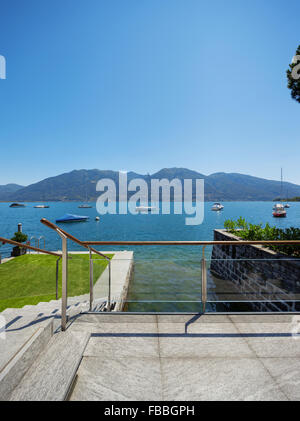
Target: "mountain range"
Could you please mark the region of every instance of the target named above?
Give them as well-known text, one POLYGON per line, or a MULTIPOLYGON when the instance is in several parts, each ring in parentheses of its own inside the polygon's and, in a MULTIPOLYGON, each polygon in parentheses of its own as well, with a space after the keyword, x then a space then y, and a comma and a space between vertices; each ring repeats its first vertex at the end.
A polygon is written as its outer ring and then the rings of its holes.
MULTIPOLYGON (((145 180, 149 186, 152 179, 166 179, 170 180, 177 178, 181 180, 186 179, 204 179, 205 197, 205 201, 268 201, 280 197, 281 191, 281 182, 237 173, 227 173, 221 172, 212 174, 207 176, 198 172, 184 168, 165 168, 153 174, 138 174, 134 172, 127 172, 128 181, 137 178, 141 178, 145 180)), ((97 170, 99 169, 87 170, 83 169, 81 170, 76 170, 56 176, 48 178, 25 187, 16 184, 0 185, 0 201, 31 201, 35 202, 52 201, 95 201, 101 193, 96 191, 96 184, 100 179, 107 178, 114 180, 118 187, 119 172, 110 170, 97 170)), ((300 186, 292 183, 282 182, 282 196, 287 197, 300 196, 300 186)))

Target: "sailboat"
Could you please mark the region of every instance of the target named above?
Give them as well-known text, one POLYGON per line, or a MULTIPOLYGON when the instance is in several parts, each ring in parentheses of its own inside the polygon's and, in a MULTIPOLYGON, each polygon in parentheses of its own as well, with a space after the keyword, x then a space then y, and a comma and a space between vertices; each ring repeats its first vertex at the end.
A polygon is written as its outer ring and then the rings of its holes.
MULTIPOLYGON (((273 208, 273 217, 286 217, 287 215, 287 211, 286 213, 285 206, 281 203, 277 203, 273 208)), ((280 202, 282 199, 282 179, 283 181, 282 172, 282 167, 281 169, 281 185, 280 202)))
POLYGON ((85 203, 82 204, 77 207, 79 208, 92 208, 92 207, 91 205, 87 203, 87 191, 86 194, 86 198, 85 203))
MULTIPOLYGON (((286 208, 290 208, 290 207, 289 203, 287 203, 283 206, 286 208)), ((288 199, 288 189, 287 191, 287 201, 288 199)))

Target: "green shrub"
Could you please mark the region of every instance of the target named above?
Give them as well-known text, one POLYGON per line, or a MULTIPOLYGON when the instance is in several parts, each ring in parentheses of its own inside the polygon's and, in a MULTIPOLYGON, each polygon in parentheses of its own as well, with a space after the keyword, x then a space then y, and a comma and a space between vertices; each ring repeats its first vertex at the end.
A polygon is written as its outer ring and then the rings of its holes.
POLYGON ((21 232, 15 232, 14 237, 11 238, 12 241, 16 241, 17 242, 22 243, 27 241, 28 237, 27 235, 21 232))
MULTIPOLYGON (((282 229, 270 226, 267 222, 263 228, 262 224, 255 224, 247 223, 244 218, 240 217, 237 221, 231 220, 225 220, 224 227, 227 231, 232 233, 244 240, 253 241, 259 241, 300 240, 300 229, 293 227, 282 229)), ((300 257, 300 246, 296 245, 270 245, 269 248, 275 251, 284 253, 291 256, 300 257)))
POLYGON ((237 225, 235 221, 229 219, 224 222, 224 228, 228 229, 226 230, 233 233, 234 232, 235 232, 237 225))

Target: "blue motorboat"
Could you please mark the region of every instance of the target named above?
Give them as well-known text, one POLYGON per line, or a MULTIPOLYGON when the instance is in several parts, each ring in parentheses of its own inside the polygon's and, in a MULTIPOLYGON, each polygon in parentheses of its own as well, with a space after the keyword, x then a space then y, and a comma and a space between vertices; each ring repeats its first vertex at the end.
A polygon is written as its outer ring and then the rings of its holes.
POLYGON ((60 218, 59 218, 55 221, 58 223, 75 222, 83 222, 89 219, 89 217, 88 216, 84 216, 71 214, 66 214, 60 218))

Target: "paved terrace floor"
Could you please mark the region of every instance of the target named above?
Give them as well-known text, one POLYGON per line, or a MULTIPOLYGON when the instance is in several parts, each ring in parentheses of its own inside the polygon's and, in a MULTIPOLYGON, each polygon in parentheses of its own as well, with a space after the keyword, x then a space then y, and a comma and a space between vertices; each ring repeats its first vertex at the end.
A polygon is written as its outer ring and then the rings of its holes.
POLYGON ((280 315, 207 315, 203 316, 177 315, 152 315, 100 314, 96 315, 86 314, 78 317, 68 329, 79 331, 88 331, 92 333, 77 374, 77 378, 70 400, 220 400, 300 400, 300 338, 293 337, 293 331, 297 332, 297 322, 300 316, 280 315))

